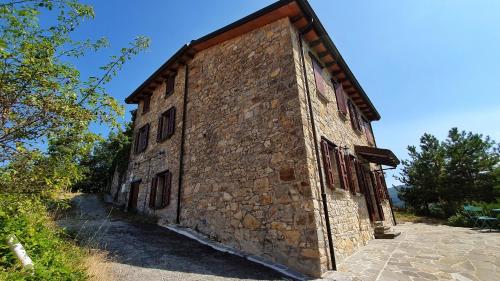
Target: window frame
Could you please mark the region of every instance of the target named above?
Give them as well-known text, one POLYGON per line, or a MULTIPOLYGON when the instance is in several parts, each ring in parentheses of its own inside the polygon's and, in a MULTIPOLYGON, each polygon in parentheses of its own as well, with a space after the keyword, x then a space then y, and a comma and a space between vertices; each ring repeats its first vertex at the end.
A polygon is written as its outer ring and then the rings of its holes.
POLYGON ((170 138, 174 135, 175 131, 175 129, 176 109, 174 105, 167 110, 161 114, 158 121, 157 132, 157 142, 161 142, 170 138))
POLYGON ((175 82, 177 74, 176 72, 175 74, 173 74, 169 75, 165 81, 165 98, 171 95, 175 92, 175 82))
POLYGON ((170 201, 172 186, 172 174, 169 169, 156 174, 153 178, 151 182, 149 198, 149 208, 153 210, 158 210, 163 209, 169 206, 171 202, 170 201), (159 184, 162 178, 162 185, 159 184), (158 197, 159 194, 162 197, 158 197), (161 189, 161 193, 159 192, 161 189))
POLYGON ((147 148, 149 143, 149 130, 150 126, 149 122, 138 129, 136 133, 134 147, 134 152, 137 154, 144 152, 147 148), (145 138, 145 140, 142 139, 145 138))
POLYGON ((150 112, 151 108, 151 100, 152 94, 146 94, 142 100, 142 110, 141 115, 146 113, 150 112), (147 100, 147 104, 146 102, 147 100))

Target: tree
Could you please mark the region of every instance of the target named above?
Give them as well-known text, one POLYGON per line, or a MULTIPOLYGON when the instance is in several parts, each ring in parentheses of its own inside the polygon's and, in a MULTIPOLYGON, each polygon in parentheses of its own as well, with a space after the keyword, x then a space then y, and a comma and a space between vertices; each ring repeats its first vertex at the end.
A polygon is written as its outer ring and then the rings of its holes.
POLYGON ((113 78, 127 60, 147 47, 150 40, 140 36, 128 47, 121 49, 118 55, 111 57, 111 61, 100 68, 98 75, 83 79, 79 72, 71 62, 82 58, 90 52, 97 51, 109 45, 106 39, 80 41, 72 39, 72 34, 83 20, 94 18, 93 7, 79 3, 75 0, 13 0, 0 5, 0 162, 9 162, 18 152, 29 153, 38 146, 41 140, 60 139, 79 141, 87 140, 93 136, 94 140, 98 137, 88 131, 89 124, 95 122, 116 125, 116 117, 123 113, 123 109, 115 99, 107 93, 103 86, 113 78), (39 20, 42 14, 46 17, 41 25, 39 20))
POLYGON ((420 140, 420 152, 413 146, 408 146, 410 160, 402 160, 403 168, 399 180, 411 188, 404 188, 400 189, 399 194, 400 199, 404 200, 406 204, 414 208, 419 213, 430 214, 429 205, 430 203, 438 201, 439 196, 438 189, 440 185, 440 180, 444 164, 444 151, 437 138, 429 134, 424 134, 420 140))
POLYGON ((80 161, 80 165, 84 170, 82 179, 73 186, 73 190, 81 190, 85 192, 101 191, 110 185, 113 175, 116 169, 121 175, 125 172, 127 167, 131 148, 133 128, 131 122, 126 125, 125 129, 121 129, 116 132, 111 132, 107 139, 97 142, 91 152, 85 158, 80 161))
POLYGON ((446 216, 453 214, 464 202, 476 201, 493 202, 500 196, 499 191, 500 180, 499 175, 499 146, 488 137, 464 131, 460 132, 457 128, 452 128, 449 132, 447 139, 441 143, 433 135, 425 134, 420 140, 420 152, 413 146, 408 147, 410 159, 402 161, 403 166, 400 176, 396 178, 410 187, 399 191, 399 197, 417 212, 428 215, 431 213, 430 204, 439 205, 446 216))

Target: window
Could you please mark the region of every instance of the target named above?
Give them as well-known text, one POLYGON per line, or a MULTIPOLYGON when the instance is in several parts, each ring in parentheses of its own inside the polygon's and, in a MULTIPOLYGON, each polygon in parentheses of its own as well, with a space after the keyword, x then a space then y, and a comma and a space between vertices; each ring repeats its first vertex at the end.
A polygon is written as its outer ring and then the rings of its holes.
POLYGON ((323 72, 322 68, 320 64, 313 55, 310 55, 312 60, 314 76, 315 77, 315 81, 317 92, 326 99, 327 99, 327 84, 324 79, 322 72, 323 72))
POLYGON ((135 143, 134 149, 135 153, 140 153, 146 150, 148 144, 149 132, 149 123, 140 128, 136 134, 135 143))
POLYGON ((158 142, 166 139, 171 137, 174 133, 175 129, 175 107, 171 107, 171 108, 164 112, 159 118, 157 132, 157 140, 158 142))
POLYGON ((347 166, 347 170, 349 178, 350 184, 350 190, 352 194, 360 193, 360 189, 359 182, 357 175, 357 168, 356 170, 357 161, 356 157, 353 155, 349 155, 349 156, 345 158, 349 159, 347 166))
POLYGON ((174 92, 175 84, 175 79, 176 75, 174 74, 175 75, 171 75, 166 79, 165 83, 166 83, 165 97, 169 96, 170 95, 174 92))
POLYGON ((363 117, 362 120, 362 122, 367 139, 367 140, 370 145, 375 145, 374 137, 371 129, 370 122, 363 117))
POLYGON ((346 96, 341 83, 336 83, 335 86, 335 94, 337 102, 337 106, 339 110, 339 111, 345 118, 347 115, 347 101, 346 96))
POLYGON ((350 99, 349 101, 348 99, 348 105, 351 122, 353 129, 359 132, 362 132, 361 118, 360 114, 357 108, 350 99))
POLYGON ((328 186, 333 189, 338 186, 346 190, 350 188, 347 169, 345 158, 341 149, 337 146, 331 143, 324 139, 322 139, 321 144, 323 156, 323 163, 327 181, 328 186))
POLYGON ((168 206, 170 202, 171 186, 172 174, 169 170, 159 173, 152 179, 150 195, 149 202, 149 207, 154 210, 158 209, 162 209, 168 206))
POLYGON ((149 95, 144 96, 143 101, 143 107, 142 114, 149 112, 150 108, 150 106, 151 94, 147 94, 149 95))

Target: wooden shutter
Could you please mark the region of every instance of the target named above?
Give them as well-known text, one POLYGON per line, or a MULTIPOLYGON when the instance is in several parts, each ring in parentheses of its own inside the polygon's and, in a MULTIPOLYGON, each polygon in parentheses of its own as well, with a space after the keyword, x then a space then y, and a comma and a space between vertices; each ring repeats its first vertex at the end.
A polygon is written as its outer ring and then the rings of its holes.
POLYGON ((156 194, 158 178, 156 177, 155 176, 152 180, 150 194, 149 202, 149 206, 151 209, 155 209, 156 194))
POLYGON ((352 128, 357 131, 359 131, 359 122, 358 115, 353 103, 349 99, 348 104, 348 106, 350 117, 352 128))
POLYGON ((173 107, 168 110, 167 117, 168 122, 166 136, 167 138, 172 136, 174 134, 175 130, 175 119, 176 111, 175 107, 173 107))
POLYGON ((142 151, 146 150, 147 146, 148 146, 149 136, 149 127, 150 127, 149 123, 143 127, 143 131, 141 135, 142 140, 143 138, 141 150, 142 151))
POLYGON ((138 129, 140 130, 136 132, 134 146, 134 152, 137 153, 139 152, 139 149, 141 145, 140 143, 141 141, 140 134, 141 136, 141 129, 138 129))
POLYGON ((336 158, 337 162, 339 177, 340 177, 341 187, 346 190, 350 189, 349 188, 349 182, 347 172, 346 164, 343 153, 339 147, 335 147, 334 151, 335 151, 336 158))
POLYGON ((326 180, 329 187, 333 189, 335 188, 334 184, 334 180, 333 171, 331 165, 331 157, 329 148, 329 144, 325 140, 321 140, 321 145, 323 157, 323 164, 326 177, 326 180))
POLYGON ((172 178, 172 174, 170 171, 166 171, 164 175, 163 187, 162 202, 162 206, 163 208, 169 205, 170 201, 171 184, 172 178))
POLYGON ((365 130, 366 135, 368 143, 372 145, 374 145, 375 144, 373 135, 369 121, 368 121, 365 119, 363 119, 363 123, 365 130))
POLYGON ((327 86, 322 73, 322 68, 316 60, 311 56, 312 57, 313 69, 316 85, 316 88, 319 93, 323 95, 323 97, 327 97, 327 86))
POLYGON ((352 157, 348 156, 349 157, 344 157, 344 159, 346 162, 346 171, 347 173, 350 190, 351 193, 354 194, 356 193, 355 186, 355 181, 353 177, 353 172, 350 165, 354 163, 354 159, 352 157))
POLYGON ((145 113, 149 111, 150 109, 150 103, 151 95, 146 95, 145 97, 144 95, 143 102, 143 109, 142 113, 145 113))
POLYGON ((360 163, 356 159, 355 166, 357 179, 360 193, 365 194, 366 194, 366 184, 363 171, 362 169, 363 169, 360 163))
POLYGON ((335 94, 337 101, 337 106, 339 110, 342 115, 347 116, 347 101, 346 96, 341 83, 337 83, 335 86, 335 94))
POLYGON ((166 89, 165 96, 167 96, 173 93, 174 92, 175 82, 175 75, 172 75, 168 77, 166 83, 166 89))
POLYGON ((164 118, 162 114, 158 119, 157 134, 157 142, 161 141, 162 139, 163 123, 163 118, 164 118))

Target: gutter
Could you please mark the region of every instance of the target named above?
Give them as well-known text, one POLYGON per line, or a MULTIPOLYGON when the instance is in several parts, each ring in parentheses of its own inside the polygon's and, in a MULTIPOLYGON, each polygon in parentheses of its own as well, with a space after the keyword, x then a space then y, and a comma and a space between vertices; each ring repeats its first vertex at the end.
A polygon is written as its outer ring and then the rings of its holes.
MULTIPOLYGON (((327 230, 328 242, 330 253, 330 257, 333 270, 337 270, 334 250, 332 238, 332 234, 327 202, 327 197, 325 191, 325 185, 323 179, 323 173, 321 168, 320 155, 318 145, 318 139, 317 135, 314 115, 314 111, 312 105, 310 94, 309 85, 307 77, 307 72, 305 62, 303 44, 302 32, 299 32, 299 42, 300 52, 302 64, 302 69, 304 73, 305 85, 307 99, 313 134, 314 147, 318 170, 320 182, 321 195, 322 199, 322 203, 325 216, 325 222, 327 230)), ((313 23, 309 23, 310 26, 313 23)))
POLYGON ((185 75, 184 88, 183 107, 182 122, 181 139, 180 152, 179 167, 178 186, 177 201, 177 205, 176 224, 180 224, 181 199, 182 188, 184 169, 184 160, 186 125, 187 104, 188 90, 188 82, 189 68, 187 62, 185 65, 185 75))

